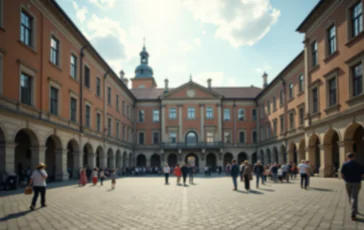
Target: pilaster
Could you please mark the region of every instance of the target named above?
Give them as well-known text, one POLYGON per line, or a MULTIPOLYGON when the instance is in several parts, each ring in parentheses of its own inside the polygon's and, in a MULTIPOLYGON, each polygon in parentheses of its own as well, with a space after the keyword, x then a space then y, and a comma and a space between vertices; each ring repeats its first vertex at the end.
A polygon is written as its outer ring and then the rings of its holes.
POLYGON ((222 117, 221 104, 217 104, 218 116, 218 140, 217 140, 218 142, 222 141, 222 117))
POLYGON ((69 174, 68 176, 67 167, 67 154, 68 150, 66 149, 57 149, 55 150, 56 164, 56 168, 55 177, 56 181, 59 181, 68 180, 69 174))
POLYGON ((179 129, 178 142, 184 142, 183 131, 183 114, 182 116, 183 105, 179 104, 181 105, 176 106, 178 107, 178 117, 179 129))
POLYGON ((162 142, 166 142, 167 141, 165 133, 166 128, 165 130, 165 105, 162 105, 161 108, 161 134, 162 142))
POLYGON ((200 105, 200 124, 201 136, 200 140, 204 141, 203 142, 205 141, 205 137, 204 122, 204 116, 205 118, 204 109, 204 104, 200 104, 199 107, 200 105))
POLYGON ((7 142, 3 148, 0 149, 4 149, 5 161, 5 171, 8 173, 16 173, 15 170, 15 151, 16 143, 11 142, 7 142))

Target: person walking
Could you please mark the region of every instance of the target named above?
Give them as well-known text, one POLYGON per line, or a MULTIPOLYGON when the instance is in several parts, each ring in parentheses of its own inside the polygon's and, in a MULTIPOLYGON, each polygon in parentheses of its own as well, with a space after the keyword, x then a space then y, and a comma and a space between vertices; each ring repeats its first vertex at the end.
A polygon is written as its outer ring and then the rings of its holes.
POLYGON ((177 185, 180 185, 181 173, 182 175, 181 169, 178 163, 175 168, 173 173, 177 178, 177 185))
POLYGON ((233 181, 233 185, 234 185, 233 191, 237 191, 237 178, 239 175, 239 167, 237 163, 236 164, 236 160, 233 160, 232 162, 231 169, 230 173, 233 181))
POLYGON ((244 179, 245 189, 248 191, 250 191, 250 180, 254 179, 252 177, 253 170, 251 166, 246 159, 244 162, 243 181, 244 179))
POLYGON ((100 172, 100 185, 103 186, 103 182, 105 178, 105 173, 103 169, 101 169, 100 172))
POLYGON ((163 167, 163 172, 165 176, 165 185, 166 185, 170 184, 168 182, 170 172, 170 168, 167 163, 166 165, 165 163, 164 169, 163 167))
POLYGON ((240 166, 239 167, 240 181, 243 182, 243 176, 244 166, 244 162, 241 162, 240 166))
POLYGON ((115 172, 115 170, 111 170, 110 179, 111 177, 111 185, 112 189, 115 189, 116 180, 116 176, 117 176, 115 172))
POLYGON ((189 178, 189 184, 194 184, 193 179, 194 181, 194 169, 195 171, 194 166, 192 163, 188 169, 189 171, 188 170, 189 178))
POLYGON ((98 179, 98 169, 96 168, 95 167, 92 173, 92 180, 94 187, 97 183, 98 179))
POLYGON ((36 209, 35 208, 39 193, 41 194, 41 205, 42 207, 46 207, 46 179, 48 178, 48 174, 45 170, 46 166, 44 163, 39 163, 36 167, 32 174, 28 185, 29 187, 33 184, 33 190, 34 192, 30 208, 32 210, 36 209))
POLYGON ((289 182, 289 172, 290 168, 289 165, 288 165, 285 163, 283 163, 281 167, 283 171, 283 176, 282 180, 286 180, 287 182, 288 184, 289 182))
POLYGON ((82 186, 83 186, 87 184, 87 180, 86 171, 84 168, 82 168, 80 174, 80 178, 79 185, 82 186))
POLYGON ((353 221, 356 221, 356 216, 358 213, 358 198, 359 192, 361 188, 361 183, 362 179, 364 176, 364 166, 359 163, 355 160, 355 155, 357 155, 353 152, 351 152, 347 154, 347 161, 342 165, 341 169, 341 173, 343 180, 344 178, 347 193, 349 199, 349 203, 351 203, 351 217, 353 221))
POLYGON ((305 162, 305 160, 302 160, 300 164, 299 163, 298 168, 301 178, 301 187, 303 190, 303 188, 307 189, 308 183, 309 167, 305 162))
POLYGON ((264 174, 264 168, 261 163, 262 162, 258 161, 257 162, 255 165, 253 170, 256 176, 256 188, 259 188, 259 181, 261 177, 262 179, 262 183, 264 186, 263 172, 264 174))
POLYGON ((271 168, 271 172, 273 177, 273 181, 276 182, 278 182, 278 163, 276 162, 271 168))
POLYGON ((183 164, 182 168, 181 166, 181 171, 183 179, 183 183, 185 187, 186 185, 186 180, 188 173, 189 170, 186 164, 183 164))

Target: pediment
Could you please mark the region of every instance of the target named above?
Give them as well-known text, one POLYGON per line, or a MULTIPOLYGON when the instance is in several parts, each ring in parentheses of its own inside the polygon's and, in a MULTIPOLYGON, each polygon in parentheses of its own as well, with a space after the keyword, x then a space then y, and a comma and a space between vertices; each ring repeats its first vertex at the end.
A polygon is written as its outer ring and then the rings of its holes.
POLYGON ((172 90, 168 93, 162 96, 161 99, 172 99, 170 100, 181 99, 187 100, 196 99, 218 99, 222 98, 222 95, 210 90, 209 89, 198 84, 192 81, 189 82, 179 87, 172 90))

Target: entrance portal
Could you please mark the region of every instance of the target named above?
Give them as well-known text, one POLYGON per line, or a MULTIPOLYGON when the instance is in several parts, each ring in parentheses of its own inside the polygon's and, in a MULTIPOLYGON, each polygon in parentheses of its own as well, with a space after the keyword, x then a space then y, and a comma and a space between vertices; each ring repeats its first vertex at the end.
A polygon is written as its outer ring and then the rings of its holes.
POLYGON ((191 153, 187 155, 185 159, 186 164, 191 165, 192 165, 198 168, 199 164, 197 155, 193 153, 191 153))

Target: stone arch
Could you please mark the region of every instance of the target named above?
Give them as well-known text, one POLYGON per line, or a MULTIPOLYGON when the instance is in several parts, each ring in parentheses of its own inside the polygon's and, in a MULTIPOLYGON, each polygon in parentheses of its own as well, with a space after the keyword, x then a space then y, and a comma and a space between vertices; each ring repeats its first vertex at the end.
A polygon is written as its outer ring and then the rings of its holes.
POLYGON ((101 145, 99 145, 96 149, 96 167, 100 168, 104 168, 106 167, 105 160, 105 156, 104 151, 101 145))
POLYGON ((94 168, 92 167, 94 166, 92 161, 93 155, 92 157, 93 153, 93 148, 91 144, 90 143, 86 143, 83 148, 83 159, 82 166, 86 168, 94 168))
POLYGON ((228 152, 224 154, 224 159, 223 163, 224 161, 224 166, 228 165, 226 164, 231 164, 233 159, 233 154, 229 152, 228 152))
POLYGON ((306 148, 305 143, 305 139, 302 139, 299 144, 298 156, 299 154, 298 160, 299 162, 298 163, 302 162, 301 161, 306 159, 305 148, 306 148))
POLYGON ((237 162, 239 165, 245 161, 246 160, 248 160, 248 156, 247 153, 243 152, 240 152, 238 155, 238 162, 237 162))
POLYGON ((266 157, 268 164, 274 163, 272 161, 271 155, 271 152, 269 148, 267 148, 266 151, 266 157))
POLYGON ((76 173, 80 170, 79 169, 77 162, 79 162, 79 152, 80 150, 78 142, 74 139, 72 139, 68 141, 67 148, 67 168, 69 172, 71 172, 69 176, 71 178, 76 178, 78 174, 76 173))
POLYGON ((276 163, 280 162, 279 158, 279 154, 276 146, 274 146, 273 149, 273 158, 274 162, 278 162, 276 163))
POLYGON ((147 165, 146 166, 147 162, 147 159, 145 155, 143 154, 139 154, 136 159, 136 166, 139 167, 146 167, 147 165))
POLYGON ((45 155, 45 163, 47 166, 48 180, 51 181, 62 180, 62 166, 63 168, 62 161, 62 146, 63 146, 60 138, 56 135, 52 134, 46 140, 45 144, 46 148, 45 155))
POLYGON ((216 154, 215 154, 211 152, 208 155, 207 153, 206 160, 206 167, 207 165, 210 169, 211 167, 211 170, 215 172, 216 171, 217 163, 217 158, 216 154))
POLYGON ((116 167, 117 169, 121 169, 122 167, 122 163, 123 163, 122 159, 122 155, 120 149, 117 149, 116 152, 116 167))
POLYGON ((199 168, 199 158, 197 154, 192 152, 187 154, 186 153, 185 159, 185 163, 188 164, 192 164, 196 167, 199 168))
POLYGON ((322 170, 322 173, 324 177, 328 177, 337 176, 339 167, 340 167, 339 146, 338 142, 340 141, 338 132, 333 129, 329 129, 326 133, 323 140, 324 146, 323 144, 324 152, 324 158, 320 161, 324 162, 322 170))
POLYGON ((178 162, 178 159, 177 154, 173 153, 172 153, 168 155, 167 162, 170 168, 171 167, 175 167, 178 162))
MULTIPOLYGON (((345 153, 352 152, 356 152, 356 160, 360 163, 364 165, 364 130, 363 126, 357 123, 353 123, 346 129, 344 137, 344 143, 345 153)), ((343 155, 341 158, 345 159, 343 155)))
POLYGON ((115 162, 114 152, 112 148, 109 148, 107 152, 107 168, 113 169, 115 168, 115 164, 114 160, 115 162))
POLYGON ((155 169, 155 167, 158 167, 158 170, 161 166, 161 158, 159 154, 155 153, 151 156, 151 167, 153 167, 153 172, 155 169))
POLYGON ((321 144, 319 136, 315 134, 313 134, 309 139, 309 157, 310 165, 314 173, 319 173, 320 165, 321 165, 320 148, 320 144, 321 144))
POLYGON ((287 163, 292 162, 296 164, 297 164, 298 160, 297 155, 297 148, 295 143, 293 142, 292 141, 289 145, 288 150, 289 148, 288 153, 288 159, 286 160, 290 161, 285 163, 287 163))

